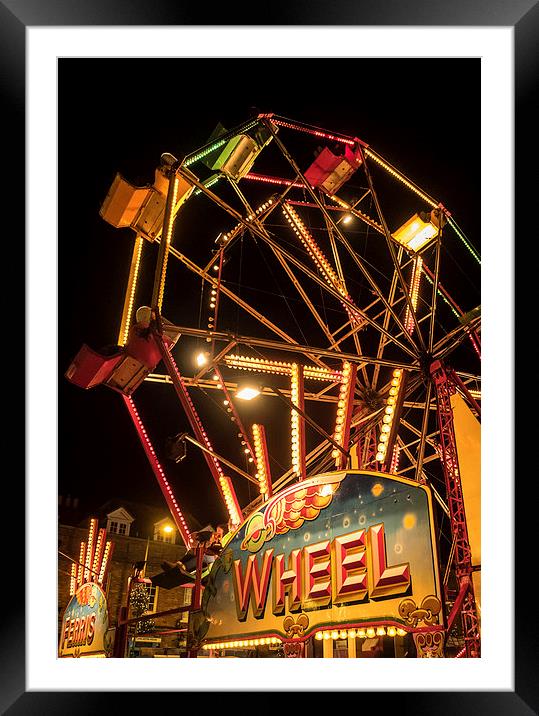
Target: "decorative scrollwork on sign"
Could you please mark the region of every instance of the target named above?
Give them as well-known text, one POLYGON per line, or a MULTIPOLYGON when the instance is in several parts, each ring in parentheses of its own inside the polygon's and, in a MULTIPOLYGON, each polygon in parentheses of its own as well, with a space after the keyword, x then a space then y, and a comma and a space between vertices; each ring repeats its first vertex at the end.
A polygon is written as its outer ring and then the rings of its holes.
POLYGON ((426 632, 413 634, 414 641, 416 646, 418 658, 443 658, 444 635, 442 631, 436 632, 426 632))
POLYGON ((304 646, 303 642, 296 642, 294 643, 286 643, 283 645, 285 657, 290 658, 300 658, 303 656, 304 646))
POLYGON ((296 622, 291 615, 286 616, 283 622, 283 628, 288 638, 299 638, 303 636, 309 624, 309 617, 303 613, 298 616, 296 622))
POLYGON ((399 613, 406 623, 414 628, 422 621, 427 625, 438 624, 438 615, 441 610, 441 601, 434 595, 428 595, 422 601, 419 608, 413 600, 409 598, 402 600, 399 606, 399 613))

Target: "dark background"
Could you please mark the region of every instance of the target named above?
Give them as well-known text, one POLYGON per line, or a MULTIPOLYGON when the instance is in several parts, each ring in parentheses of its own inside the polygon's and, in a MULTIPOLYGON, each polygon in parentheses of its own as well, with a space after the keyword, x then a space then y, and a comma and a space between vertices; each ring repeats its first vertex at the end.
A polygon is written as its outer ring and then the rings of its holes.
MULTIPOLYGON (((271 112, 362 139, 448 208, 476 248, 480 249, 480 61, 476 59, 207 59, 149 60, 59 59, 59 281, 58 292, 59 328, 59 410, 58 414, 59 494, 79 497, 90 511, 112 496, 164 506, 164 501, 119 394, 102 387, 82 392, 62 376, 83 342, 96 349, 117 339, 133 241, 132 231, 114 229, 102 220, 98 212, 117 171, 139 186, 151 182, 162 151, 180 158, 204 144, 219 120, 229 129, 248 119, 253 112, 271 112)), ((135 394, 136 402, 182 507, 202 523, 226 520, 204 461, 193 447, 179 466, 164 460, 163 448, 166 437, 189 428, 171 386, 145 383, 135 394)), ((237 267, 229 281, 241 284, 245 299, 264 294, 266 312, 301 342, 323 343, 294 318, 294 310, 284 312, 278 284, 262 261, 242 242, 236 253, 237 267)), ((216 235, 234 224, 218 210, 195 200, 185 223, 178 220, 173 243, 201 266, 210 259, 216 235)), ((206 301, 201 311, 200 280, 170 259, 163 315, 178 324, 206 327, 206 301)), ((465 311, 479 304, 479 270, 453 233, 447 240, 444 283, 465 311)), ((227 416, 217 409, 220 395, 212 390, 204 402, 194 397, 216 448, 228 454, 227 416)), ((388 221, 393 229, 422 207, 412 195, 382 185, 388 221)), ((144 245, 145 275, 135 305, 149 303, 157 247, 144 245)), ((174 351, 180 370, 192 376, 194 343, 181 338, 174 351)), ((223 328, 245 333, 266 335, 235 310, 227 312, 223 328)), ((303 140, 295 146, 292 133, 280 135, 304 169, 313 158, 303 140)), ((280 418, 276 399, 266 399, 268 415, 256 416, 263 422, 280 418)), ((463 348, 458 368, 479 372, 478 364, 463 348)), ((243 506, 256 495, 252 488, 234 479, 243 506)), ((269 443, 278 456, 283 434, 274 431, 269 443)), ((253 171, 280 174, 277 166, 254 164, 253 171)), ((285 286, 292 302, 292 288, 285 286)))

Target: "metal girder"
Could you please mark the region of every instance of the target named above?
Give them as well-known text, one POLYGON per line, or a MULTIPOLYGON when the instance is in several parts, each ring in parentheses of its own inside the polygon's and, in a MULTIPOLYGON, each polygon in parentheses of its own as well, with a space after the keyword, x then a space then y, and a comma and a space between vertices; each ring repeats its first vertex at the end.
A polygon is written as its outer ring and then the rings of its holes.
POLYGON ((434 361, 429 369, 436 394, 438 409, 437 413, 440 438, 440 447, 446 486, 446 497, 450 515, 451 530, 455 544, 454 551, 454 561, 459 590, 463 591, 465 582, 467 586, 463 599, 461 611, 467 657, 480 657, 480 640, 479 621, 471 577, 472 571, 472 558, 468 534, 463 493, 462 489, 451 402, 451 395, 457 391, 455 385, 448 375, 441 361, 434 361))

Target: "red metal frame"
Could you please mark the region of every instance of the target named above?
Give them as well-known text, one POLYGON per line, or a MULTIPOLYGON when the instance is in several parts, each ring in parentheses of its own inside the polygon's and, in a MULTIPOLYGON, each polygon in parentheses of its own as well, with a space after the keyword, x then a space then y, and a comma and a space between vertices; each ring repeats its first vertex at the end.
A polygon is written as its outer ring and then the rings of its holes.
MULTIPOLYGON (((437 413, 442 461, 446 484, 447 500, 450 516, 451 529, 455 545, 454 556, 455 569, 459 587, 459 596, 456 603, 462 601, 461 614, 467 657, 480 657, 480 638, 479 623, 471 575, 473 570, 459 466, 451 401, 451 395, 456 392, 456 386, 441 361, 435 361, 429 366, 437 397, 437 413)), ((450 616, 452 624, 456 614, 455 608, 450 616)))
POLYGON ((148 435, 136 408, 132 398, 124 395, 123 398, 145 452, 155 475, 172 516, 186 545, 189 546, 191 542, 191 536, 188 527, 163 470, 158 460, 148 435))
MULTIPOLYGON (((189 394, 170 351, 160 334, 156 332, 155 336, 157 344, 160 348, 164 363, 170 376, 177 395, 198 441, 213 452, 212 446, 189 394)), ((225 475, 217 458, 204 452, 204 456, 223 500, 226 506, 227 501, 222 482, 227 485, 231 499, 240 521, 242 517, 242 511, 237 498, 231 479, 225 475)))

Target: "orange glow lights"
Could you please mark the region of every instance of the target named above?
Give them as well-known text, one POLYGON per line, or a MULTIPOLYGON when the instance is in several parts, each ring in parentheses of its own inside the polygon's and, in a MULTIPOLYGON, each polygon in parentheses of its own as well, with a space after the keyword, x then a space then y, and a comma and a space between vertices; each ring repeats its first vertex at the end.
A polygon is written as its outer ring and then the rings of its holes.
MULTIPOLYGON (((348 447, 348 443, 350 428, 351 413, 357 368, 346 361, 343 364, 343 380, 340 386, 334 435, 333 436, 334 440, 346 450, 348 447)), ((332 452, 332 456, 338 469, 346 467, 345 462, 346 458, 336 447, 332 452)))
POLYGON ((289 224, 307 250, 307 251, 314 261, 328 283, 339 290, 342 290, 341 282, 331 266, 330 265, 314 239, 307 230, 305 226, 295 211, 290 204, 286 203, 283 206, 283 212, 289 224))
POLYGON ((191 538, 189 529, 161 465, 154 450, 153 446, 132 398, 127 396, 123 396, 127 408, 131 416, 139 437, 165 498, 175 522, 186 545, 189 545, 191 538))
POLYGON ((81 542, 79 556, 79 562, 77 570, 77 587, 83 584, 84 565, 84 561, 86 550, 86 542, 81 542))
POLYGON ((99 584, 103 584, 107 569, 110 555, 112 550, 112 542, 107 541, 105 547, 98 579, 99 584))
MULTIPOLYGON (((297 410, 291 409, 291 433, 292 455, 292 470, 301 481, 305 476, 305 455, 304 420, 297 410)), ((303 411, 303 374, 301 366, 293 362, 291 369, 291 403, 303 411)))
POLYGON ((394 474, 397 472, 399 463, 400 453, 400 447, 397 445, 395 445, 393 451, 391 461, 390 469, 390 473, 394 474))
POLYGON ((87 582, 91 577, 90 569, 92 565, 95 533, 98 524, 97 519, 93 518, 90 521, 87 547, 86 549, 84 575, 84 582, 87 582))
POLYGON ((169 217, 168 224, 165 231, 165 239, 167 250, 164 254, 159 287, 158 298, 158 307, 161 311, 163 300, 168 257, 168 249, 171 243, 174 223, 174 212, 173 208, 176 206, 177 200, 179 182, 176 173, 174 173, 170 179, 173 183, 172 209, 169 217))
POLYGON ((403 372, 401 369, 394 369, 393 375, 384 413, 379 442, 377 448, 376 460, 384 464, 387 454, 387 448, 395 413, 395 409, 403 372))
MULTIPOLYGON (((421 278, 423 260, 419 255, 414 259, 414 264, 410 289, 410 300, 415 314, 417 308, 420 282, 421 278)), ((413 333, 415 325, 409 306, 407 306, 404 323, 406 330, 411 334, 413 333)))
POLYGON ((77 572, 77 565, 74 561, 71 565, 70 586, 69 595, 72 596, 74 595, 76 590, 77 572))
POLYGON ((268 645, 274 645, 279 643, 282 641, 275 637, 266 637, 268 638, 261 637, 263 638, 234 640, 226 642, 220 642, 204 644, 202 647, 203 650, 219 650, 228 649, 247 648, 268 645))
MULTIPOLYGON (((291 375, 292 364, 287 362, 275 361, 233 354, 229 354, 224 358, 228 367, 242 370, 287 376, 291 375)), ((316 380, 332 382, 340 382, 343 378, 341 371, 315 366, 303 366, 304 378, 316 380)))
POLYGON ((401 182, 409 189, 422 198, 425 202, 434 207, 436 207, 437 203, 429 197, 411 182, 403 175, 384 161, 381 157, 374 153, 367 147, 364 150, 365 155, 372 159, 387 171, 388 173, 401 182))
POLYGON ((264 500, 268 499, 271 495, 271 476, 269 468, 269 459, 264 426, 257 424, 253 424, 252 428, 256 463, 256 477, 259 482, 260 492, 264 500))
MULTIPOLYGON (((229 243, 234 238, 240 234, 245 227, 243 222, 239 222, 235 227, 228 232, 222 234, 219 239, 220 246, 223 246, 229 243)), ((254 215, 253 213, 244 218, 247 223, 251 223, 261 214, 267 210, 275 203, 273 199, 269 199, 256 209, 254 215)), ((247 178, 253 178, 252 176, 247 178)))
MULTIPOLYGON (((343 284, 327 260, 323 253, 314 239, 307 230, 300 218, 290 204, 286 203, 283 206, 283 212, 285 217, 305 248, 326 281, 331 287, 338 291, 339 294, 349 302, 353 302, 352 301, 343 284)), ((343 303, 343 305, 351 320, 358 323, 362 321, 361 314, 343 303)))

